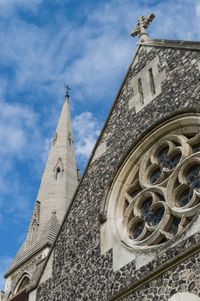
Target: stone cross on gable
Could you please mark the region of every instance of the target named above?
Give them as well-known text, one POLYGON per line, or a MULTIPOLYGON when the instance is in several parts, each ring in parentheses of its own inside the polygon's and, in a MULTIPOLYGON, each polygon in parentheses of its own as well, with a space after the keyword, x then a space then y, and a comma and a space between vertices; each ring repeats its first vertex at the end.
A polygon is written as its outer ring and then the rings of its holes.
POLYGON ((151 21, 154 19, 155 15, 153 13, 151 14, 150 15, 146 17, 142 16, 140 17, 136 26, 132 32, 131 31, 131 36, 135 37, 135 36, 139 35, 140 38, 144 38, 149 36, 148 35, 146 31, 146 30, 148 27, 151 21))

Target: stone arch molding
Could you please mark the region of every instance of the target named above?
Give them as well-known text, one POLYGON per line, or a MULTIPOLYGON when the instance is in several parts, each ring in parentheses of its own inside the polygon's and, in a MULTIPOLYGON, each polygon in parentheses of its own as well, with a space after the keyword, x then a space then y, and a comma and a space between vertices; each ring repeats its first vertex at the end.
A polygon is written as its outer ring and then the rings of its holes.
POLYGON ((191 293, 185 292, 181 292, 183 293, 177 293, 171 297, 168 301, 200 301, 200 298, 197 296, 191 293))
POLYGON ((122 242, 124 246, 133 249, 154 248, 165 243, 181 233, 187 230, 200 210, 200 114, 189 113, 177 116, 159 126, 150 132, 133 150, 125 161, 114 180, 105 202, 104 213, 106 213, 106 221, 101 228, 101 244, 103 252, 113 247, 117 243, 122 242))
POLYGON ((29 283, 30 283, 31 278, 31 274, 28 272, 24 272, 21 276, 17 283, 16 283, 15 287, 13 291, 14 294, 18 293, 21 289, 25 288, 28 284, 29 283))

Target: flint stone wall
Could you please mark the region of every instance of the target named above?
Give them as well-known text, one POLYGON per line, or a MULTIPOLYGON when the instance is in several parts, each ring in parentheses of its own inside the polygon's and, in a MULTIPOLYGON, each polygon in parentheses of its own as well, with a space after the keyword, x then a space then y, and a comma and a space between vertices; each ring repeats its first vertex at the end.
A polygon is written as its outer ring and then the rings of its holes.
POLYGON ((134 300, 141 301, 152 301, 169 300, 172 296, 178 292, 188 292, 192 293, 197 296, 200 296, 200 257, 199 253, 192 256, 171 269, 164 273, 159 277, 145 284, 139 289, 131 293, 124 297, 120 298, 121 301, 130 301, 134 300))
MULTIPOLYGON (((112 296, 116 294, 149 273, 157 267, 177 256, 188 247, 200 243, 200 238, 198 234, 183 241, 177 247, 172 247, 174 240, 170 241, 165 252, 159 255, 159 248, 157 258, 145 266, 136 271, 134 260, 117 272, 113 272, 112 265, 112 249, 102 255, 100 249, 100 225, 98 217, 101 210, 102 201, 118 169, 129 152, 144 133, 157 124, 175 113, 186 111, 195 111, 200 112, 199 97, 200 88, 199 83, 200 73, 198 65, 200 58, 200 52, 196 51, 179 49, 154 47, 147 53, 144 48, 140 51, 137 63, 131 68, 120 93, 99 143, 106 143, 107 148, 104 154, 91 163, 86 172, 74 201, 57 240, 55 247, 52 278, 39 286, 37 293, 37 301, 82 301, 93 300, 97 301, 112 300, 112 296), (159 57, 160 64, 159 69, 161 73, 165 69, 166 77, 161 86, 161 94, 136 114, 133 107, 130 111, 128 103, 134 92, 131 86, 131 79, 156 57, 159 57)), ((172 293, 178 290, 199 292, 198 280, 200 260, 198 253, 183 263, 163 274, 156 280, 151 281, 136 291, 129 297, 124 297, 123 301, 132 300, 154 301, 159 300, 168 300, 172 293)))

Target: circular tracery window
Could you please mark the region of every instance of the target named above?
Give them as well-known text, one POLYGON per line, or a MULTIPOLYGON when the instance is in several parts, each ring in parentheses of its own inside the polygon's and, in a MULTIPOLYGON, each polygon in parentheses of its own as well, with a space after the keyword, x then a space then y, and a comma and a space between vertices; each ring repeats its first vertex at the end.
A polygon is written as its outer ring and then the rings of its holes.
POLYGON ((130 156, 123 167, 115 182, 112 193, 115 198, 114 218, 117 224, 118 230, 123 241, 130 246, 152 246, 164 243, 183 231, 190 223, 194 216, 198 214, 200 209, 200 135, 199 116, 191 116, 186 119, 186 116, 170 122, 161 128, 156 130, 147 138, 139 146, 130 156))

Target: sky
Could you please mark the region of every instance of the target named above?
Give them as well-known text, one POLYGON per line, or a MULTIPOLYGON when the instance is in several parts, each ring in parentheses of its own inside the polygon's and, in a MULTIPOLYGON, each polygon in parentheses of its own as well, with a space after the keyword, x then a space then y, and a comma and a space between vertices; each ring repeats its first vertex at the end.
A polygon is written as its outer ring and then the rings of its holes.
POLYGON ((3 274, 25 238, 26 233, 52 137, 54 133, 64 98, 64 84, 71 85, 70 98, 73 133, 78 168, 83 171, 99 133, 117 93, 124 76, 134 54, 137 38, 132 38, 129 34, 135 25, 140 15, 147 15, 153 12, 156 16, 148 30, 150 38, 190 40, 200 40, 200 0, 70 0, 0 0, 0 172, 0 291, 4 286, 3 274))

